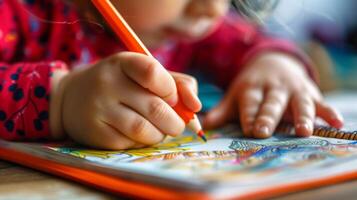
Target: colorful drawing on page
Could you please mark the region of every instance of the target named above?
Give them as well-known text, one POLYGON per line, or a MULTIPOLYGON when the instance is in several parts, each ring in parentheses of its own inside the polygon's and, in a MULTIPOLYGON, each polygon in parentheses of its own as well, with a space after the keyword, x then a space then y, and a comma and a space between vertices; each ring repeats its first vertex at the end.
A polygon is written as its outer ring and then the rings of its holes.
POLYGON ((237 152, 233 150, 234 151, 186 151, 176 152, 161 154, 142 157, 132 160, 132 162, 146 162, 161 161, 178 160, 182 160, 211 159, 216 159, 218 160, 222 158, 222 159, 226 159, 228 157, 236 158, 237 156, 237 152))
POLYGON ((241 134, 238 129, 228 128, 211 132, 207 135, 209 139, 207 143, 203 143, 194 136, 190 135, 185 135, 175 138, 169 138, 162 143, 148 148, 120 151, 102 151, 60 147, 62 148, 51 148, 62 153, 68 154, 86 159, 92 161, 116 167, 129 164, 134 168, 147 169, 155 171, 171 173, 174 177, 183 176, 200 178, 207 181, 233 181, 241 180, 247 183, 255 178, 267 178, 288 176, 294 172, 302 172, 309 169, 319 170, 320 168, 329 167, 339 164, 342 160, 357 157, 357 142, 353 141, 316 137, 304 138, 296 138, 288 136, 278 135, 268 139, 263 140, 247 139, 236 137, 241 134))
MULTIPOLYGON (((102 159, 107 159, 120 156, 128 158, 135 157, 148 157, 164 152, 175 152, 175 153, 189 150, 191 146, 199 145, 202 141, 198 140, 196 135, 185 135, 185 136, 174 138, 168 137, 166 140, 159 144, 151 147, 121 151, 106 151, 85 149, 81 148, 65 147, 48 147, 56 151, 67 154, 82 158, 94 157, 102 159)), ((211 138, 223 137, 222 135, 218 135, 211 132, 207 132, 206 135, 211 138)))
POLYGON ((162 161, 160 165, 160 170, 184 173, 193 176, 202 176, 207 179, 220 177, 220 179, 236 178, 243 179, 253 176, 265 176, 281 174, 292 172, 304 168, 318 166, 331 165, 333 161, 357 154, 357 142, 350 142, 336 140, 332 141, 321 138, 305 138, 301 139, 291 138, 282 138, 276 137, 266 140, 257 140, 231 139, 229 150, 215 151, 202 151, 170 153, 138 158, 131 162, 147 162, 162 161), (218 172, 221 176, 216 176, 218 172))
POLYGON ((357 142, 350 142, 335 140, 328 140, 321 138, 306 138, 302 139, 290 138, 273 138, 266 140, 232 140, 230 148, 236 151, 236 157, 232 157, 228 156, 224 158, 214 159, 200 159, 180 161, 175 161, 161 165, 165 170, 176 171, 181 171, 183 170, 190 171, 193 176, 198 174, 205 179, 211 181, 225 181, 241 179, 245 181, 255 177, 286 175, 301 170, 317 167, 330 167, 335 164, 339 164, 338 160, 342 160, 352 156, 357 156, 357 142))

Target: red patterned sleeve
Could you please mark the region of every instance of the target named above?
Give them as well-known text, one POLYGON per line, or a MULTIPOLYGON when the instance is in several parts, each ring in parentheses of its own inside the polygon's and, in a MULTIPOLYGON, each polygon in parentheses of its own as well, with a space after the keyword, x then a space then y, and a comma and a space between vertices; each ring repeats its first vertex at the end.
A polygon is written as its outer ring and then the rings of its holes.
POLYGON ((35 140, 47 138, 49 137, 49 114, 50 84, 52 73, 57 69, 65 69, 66 65, 61 62, 50 62, 28 63, 24 63, 8 64, 0 62, 0 97, 1 101, 0 108, 0 138, 8 140, 20 140, 24 139, 29 140, 35 140))

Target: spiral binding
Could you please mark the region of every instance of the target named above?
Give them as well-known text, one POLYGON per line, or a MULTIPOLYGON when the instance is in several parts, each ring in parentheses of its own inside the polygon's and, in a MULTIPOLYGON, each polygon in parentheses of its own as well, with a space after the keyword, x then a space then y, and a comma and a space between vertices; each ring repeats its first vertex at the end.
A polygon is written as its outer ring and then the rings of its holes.
MULTIPOLYGON (((320 125, 315 125, 313 132, 313 135, 316 136, 330 138, 342 139, 349 140, 357 140, 357 131, 345 131, 341 130, 331 127, 320 125)), ((290 124, 280 124, 276 130, 278 132, 289 134, 293 134, 295 133, 294 128, 294 126, 290 124)))

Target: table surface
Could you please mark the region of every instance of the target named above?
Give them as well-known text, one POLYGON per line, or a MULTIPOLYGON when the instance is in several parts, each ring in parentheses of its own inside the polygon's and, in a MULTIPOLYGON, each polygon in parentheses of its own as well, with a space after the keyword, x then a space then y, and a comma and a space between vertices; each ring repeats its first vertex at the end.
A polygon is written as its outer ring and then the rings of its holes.
MULTIPOLYGON (((0 200, 10 199, 13 200, 24 200, 22 199, 30 200, 49 199, 54 200, 58 199, 75 200, 108 200, 117 199, 119 198, 84 186, 79 184, 56 177, 8 162, 0 161, 0 200)), ((315 199, 322 199, 326 200, 335 199, 356 199, 357 193, 357 180, 340 184, 292 194, 277 198, 274 199, 279 200, 289 200, 302 199, 306 200, 315 199)))

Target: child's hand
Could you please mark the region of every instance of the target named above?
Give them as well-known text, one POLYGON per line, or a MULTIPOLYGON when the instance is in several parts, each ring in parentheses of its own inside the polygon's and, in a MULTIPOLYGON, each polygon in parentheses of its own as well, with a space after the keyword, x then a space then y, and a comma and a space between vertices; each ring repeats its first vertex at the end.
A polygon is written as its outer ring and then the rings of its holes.
POLYGON ((287 119, 293 120, 297 136, 309 136, 312 134, 315 117, 320 117, 334 127, 341 128, 343 124, 343 120, 340 114, 332 108, 324 103, 322 96, 314 82, 309 78, 302 65, 295 59, 283 54, 277 53, 261 54, 258 58, 248 64, 242 73, 235 79, 223 101, 205 117, 205 128, 214 128, 223 124, 235 118, 239 118, 244 132, 245 136, 249 137, 264 138, 270 137, 283 116, 287 119))
POLYGON ((177 103, 179 93, 183 100, 186 106, 194 111, 200 110, 201 105, 196 95, 197 86, 194 79, 186 75, 175 73, 171 75, 155 59, 136 53, 120 53, 103 60, 88 68, 73 72, 65 78, 63 82, 62 119, 63 128, 68 135, 77 142, 99 148, 114 149, 123 149, 140 147, 157 143, 163 140, 166 135, 176 136, 182 133, 185 127, 184 122, 171 107, 177 103))

